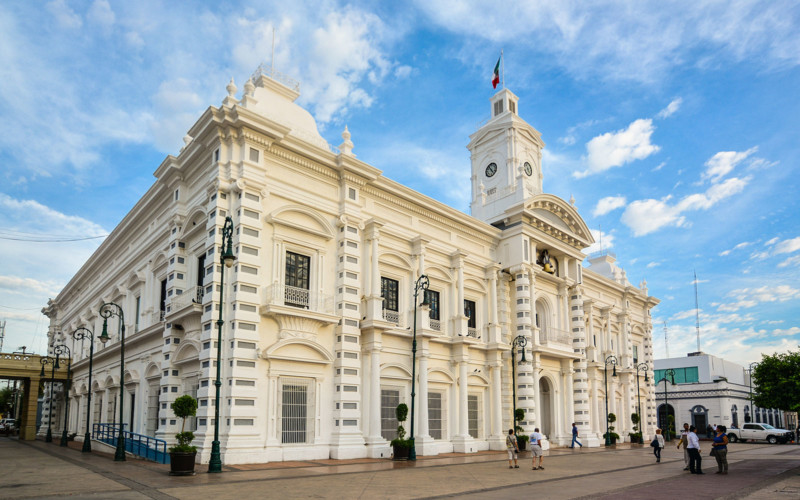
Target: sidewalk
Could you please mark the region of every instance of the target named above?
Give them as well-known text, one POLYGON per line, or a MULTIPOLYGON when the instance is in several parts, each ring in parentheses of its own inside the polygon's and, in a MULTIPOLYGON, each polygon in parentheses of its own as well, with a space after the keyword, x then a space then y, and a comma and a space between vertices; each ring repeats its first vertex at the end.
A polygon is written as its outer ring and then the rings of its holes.
POLYGON ((683 472, 682 453, 671 446, 664 450, 661 463, 655 465, 650 447, 619 445, 615 448, 553 449, 544 458, 545 471, 530 471, 530 458, 520 458, 520 469, 508 469, 505 452, 484 452, 476 454, 451 454, 435 457, 419 457, 417 462, 394 462, 384 459, 330 460, 225 466, 223 474, 207 474, 205 465, 197 465, 198 475, 191 477, 169 477, 167 466, 135 459, 113 463, 113 457, 105 453, 81 454, 77 442, 66 448, 40 441, 21 443, 14 439, 0 438, 0 498, 59 498, 70 495, 82 498, 113 498, 117 500, 155 498, 159 499, 213 497, 219 500, 230 498, 373 498, 427 498, 446 497, 495 499, 534 496, 538 498, 685 498, 688 490, 693 498, 797 498, 800 485, 800 446, 744 444, 732 445, 729 453, 730 475, 724 476, 713 474, 716 468, 713 458, 704 456, 705 476, 694 476, 683 472))

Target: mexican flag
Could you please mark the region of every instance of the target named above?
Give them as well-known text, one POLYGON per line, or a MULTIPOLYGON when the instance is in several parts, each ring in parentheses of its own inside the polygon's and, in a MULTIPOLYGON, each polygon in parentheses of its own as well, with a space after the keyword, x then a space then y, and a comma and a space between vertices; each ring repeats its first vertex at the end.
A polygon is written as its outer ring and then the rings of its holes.
POLYGON ((497 84, 500 82, 499 70, 502 57, 502 55, 501 55, 497 62, 493 72, 492 81, 493 88, 496 89, 497 84))

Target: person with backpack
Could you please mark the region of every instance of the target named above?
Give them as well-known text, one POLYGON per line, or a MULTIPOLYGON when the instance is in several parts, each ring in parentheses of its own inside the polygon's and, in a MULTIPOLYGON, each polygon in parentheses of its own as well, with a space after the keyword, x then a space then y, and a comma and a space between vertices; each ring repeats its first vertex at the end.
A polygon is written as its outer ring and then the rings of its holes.
POLYGON ((518 455, 519 451, 517 439, 513 428, 509 429, 506 441, 508 456, 509 465, 509 469, 514 468, 519 468, 518 461, 518 455), (513 466, 511 465, 513 460, 513 466))

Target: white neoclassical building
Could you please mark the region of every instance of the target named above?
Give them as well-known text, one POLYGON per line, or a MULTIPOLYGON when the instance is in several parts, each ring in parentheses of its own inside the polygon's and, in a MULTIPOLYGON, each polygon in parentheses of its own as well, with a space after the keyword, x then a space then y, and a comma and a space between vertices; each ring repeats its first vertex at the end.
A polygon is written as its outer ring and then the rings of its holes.
POLYGON ((189 130, 178 156, 168 156, 156 170, 154 184, 56 298, 43 311, 50 318, 53 340, 73 343, 76 354, 69 420, 70 432, 84 432, 88 394, 92 393, 91 423, 117 422, 119 384, 123 385, 124 420, 131 431, 171 441, 180 427, 168 404, 178 396, 189 393, 199 398, 198 417, 192 421, 203 462, 208 461, 213 437, 215 360, 221 348, 222 385, 220 431, 223 462, 238 463, 330 458, 387 457, 396 432, 395 407, 403 401, 411 406, 411 372, 416 372, 415 431, 418 455, 504 448, 504 434, 512 424, 512 393, 526 413, 522 426, 528 433, 538 426, 553 445, 569 444, 572 421, 577 424, 586 444, 598 446, 605 431, 606 384, 610 411, 618 414, 617 431, 625 440, 632 427, 630 416, 641 402, 646 432, 655 424, 654 395, 634 366, 643 362, 652 371, 651 310, 658 302, 643 285, 633 287, 608 253, 582 265, 593 237, 573 204, 542 191, 542 140, 539 132, 519 117, 518 97, 505 88, 490 98, 491 118, 470 137, 472 193, 470 216, 384 177, 380 170, 357 159, 347 128, 337 149, 321 138, 312 115, 295 103, 300 87, 290 79, 258 71, 246 82, 240 99, 232 81, 220 107, 209 107, 189 130), (82 326, 101 333, 99 310, 104 301, 121 305, 127 327, 124 377, 120 380, 120 344, 116 317, 109 324, 112 340, 95 346, 93 383, 88 383, 88 342, 72 341, 69 333, 82 326), (227 215, 232 217, 235 264, 220 281, 221 230, 227 215), (414 284, 423 273, 431 282, 428 290, 414 326, 414 284), (512 380, 512 339, 525 338, 525 364, 519 348, 512 380), (604 379, 605 358, 617 358, 617 376, 604 379), (224 310, 223 342, 216 345, 219 306, 224 310), (417 330, 416 370, 412 368, 412 336, 417 330))

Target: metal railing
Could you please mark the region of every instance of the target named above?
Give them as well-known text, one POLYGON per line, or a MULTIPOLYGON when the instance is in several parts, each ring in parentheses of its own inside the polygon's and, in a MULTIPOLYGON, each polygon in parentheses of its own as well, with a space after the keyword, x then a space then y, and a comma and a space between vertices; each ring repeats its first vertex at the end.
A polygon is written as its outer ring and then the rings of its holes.
POLYGON ((476 338, 478 338, 477 329, 478 328, 474 328, 468 327, 467 330, 467 337, 476 338))
POLYGON ((255 83, 258 78, 263 75, 272 79, 297 92, 301 91, 299 82, 284 74, 273 69, 271 65, 268 66, 265 62, 259 65, 251 76, 251 80, 255 83))
POLYGON ((540 331, 539 340, 543 343, 553 343, 562 344, 570 346, 572 342, 572 337, 569 332, 553 328, 542 328, 540 331))
POLYGON ((433 330, 437 331, 441 331, 441 322, 440 320, 430 319, 430 328, 433 330))
POLYGON ((274 284, 264 288, 264 305, 283 305, 306 309, 317 312, 333 314, 333 296, 315 293, 303 288, 294 287, 281 284, 274 284))
POLYGON ((124 430, 124 428, 128 424, 104 423, 95 423, 93 426, 92 439, 99 441, 112 446, 116 446, 121 426, 125 443, 125 451, 152 461, 164 464, 169 464, 170 460, 166 441, 156 438, 124 430))

